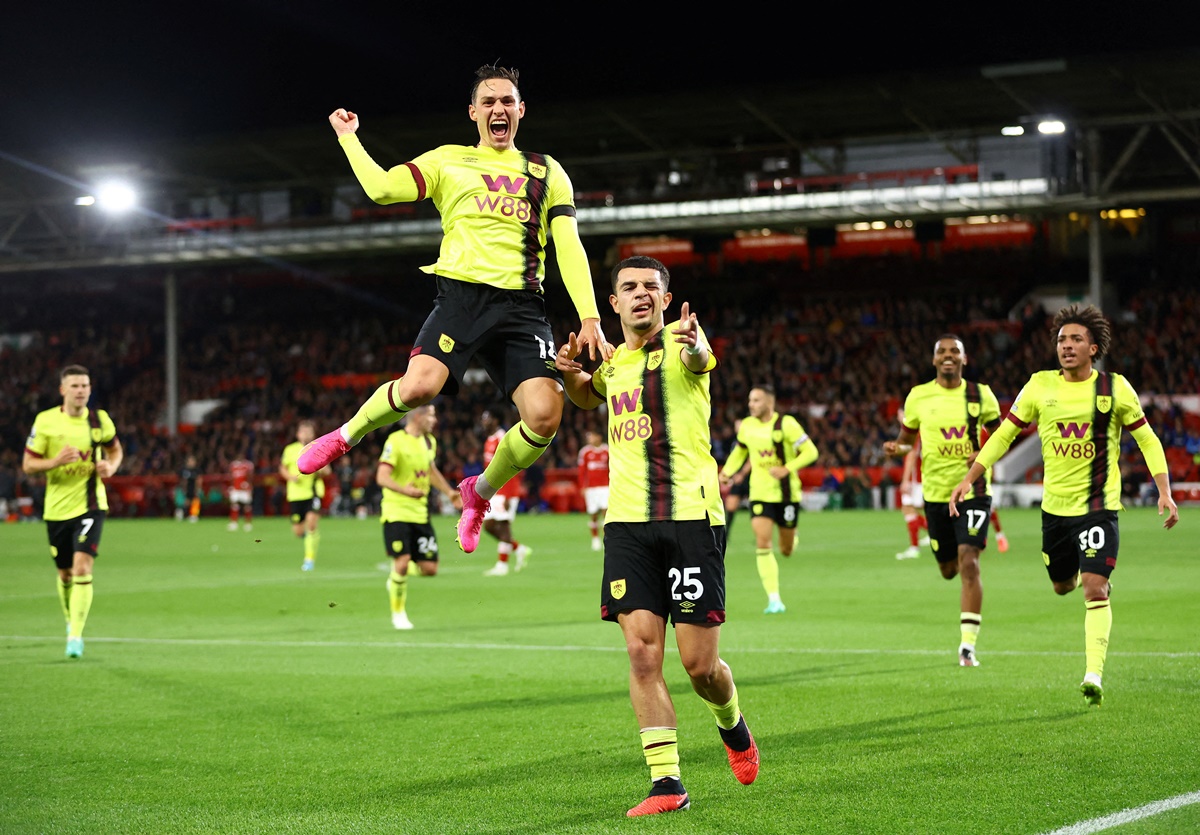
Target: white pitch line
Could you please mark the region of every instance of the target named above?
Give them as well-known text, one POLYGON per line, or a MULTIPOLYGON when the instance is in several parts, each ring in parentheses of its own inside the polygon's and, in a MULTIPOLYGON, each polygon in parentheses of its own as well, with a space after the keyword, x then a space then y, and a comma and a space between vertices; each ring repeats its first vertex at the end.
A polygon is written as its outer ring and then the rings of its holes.
POLYGON ((1139 807, 1122 810, 1112 814, 1072 824, 1042 835, 1089 835, 1189 805, 1200 803, 1200 791, 1197 791, 1150 803, 1139 807))
MULTIPOLYGON (((601 652, 625 652, 625 646, 542 645, 475 643, 417 642, 402 639, 393 642, 377 641, 310 641, 197 638, 89 637, 86 641, 98 643, 171 645, 324 648, 379 648, 388 649, 403 648, 534 651, 601 652)), ((740 654, 836 655, 946 656, 945 649, 906 649, 734 647, 727 651, 740 654)), ((1200 652, 1182 653, 1152 652, 1110 652, 1108 656, 1167 658, 1187 658, 1200 657, 1200 652)), ((988 655, 1074 657, 1078 652, 998 651, 988 655)), ((60 641, 59 636, 0 635, 0 641, 60 641)), ((668 652, 677 652, 677 648, 668 646, 668 652)))

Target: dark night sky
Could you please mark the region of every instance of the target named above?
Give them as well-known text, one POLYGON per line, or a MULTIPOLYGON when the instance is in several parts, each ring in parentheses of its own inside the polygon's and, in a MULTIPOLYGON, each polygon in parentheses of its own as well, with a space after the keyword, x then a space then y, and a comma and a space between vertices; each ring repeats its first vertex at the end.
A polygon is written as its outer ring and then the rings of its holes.
MULTIPOLYGON (((1059 21, 1030 18, 1029 7, 996 9, 1009 23, 960 4, 944 18, 926 10, 918 21, 910 4, 896 17, 870 21, 866 14, 821 22, 805 11, 769 14, 757 10, 745 24, 730 20, 729 6, 718 16, 691 11, 668 28, 613 12, 567 29, 575 34, 563 40, 557 7, 497 4, 462 14, 448 27, 412 2, 392 4, 390 11, 369 12, 365 3, 260 0, 208 0, 185 4, 114 3, 14 4, 4 12, 0 70, 0 150, 29 150, 45 144, 117 143, 129 138, 158 139, 219 135, 321 122, 334 107, 345 106, 365 114, 392 116, 464 108, 474 67, 494 61, 521 69, 523 94, 531 107, 542 101, 580 100, 581 126, 586 129, 588 101, 672 90, 688 96, 715 84, 749 85, 792 78, 875 73, 891 69, 930 69, 1189 45, 1187 27, 1135 17, 1084 24, 1084 17, 1059 21)), ((574 8, 575 16, 600 11, 600 4, 574 8)))

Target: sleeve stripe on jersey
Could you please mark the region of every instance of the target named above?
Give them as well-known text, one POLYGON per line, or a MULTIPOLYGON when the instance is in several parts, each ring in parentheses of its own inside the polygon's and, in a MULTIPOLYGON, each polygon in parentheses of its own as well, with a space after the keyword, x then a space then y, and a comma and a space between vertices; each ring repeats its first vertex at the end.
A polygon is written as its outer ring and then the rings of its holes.
POLYGON ((908 432, 912 434, 919 434, 919 427, 911 427, 906 424, 902 423, 901 425, 903 430, 908 432))
POLYGON ((1126 426, 1126 429, 1131 432, 1139 428, 1147 423, 1147 419, 1144 415, 1143 417, 1133 423, 1126 426))
POLYGON ((425 199, 427 192, 427 187, 426 182, 419 168, 413 162, 406 162, 405 165, 410 171, 413 177, 417 187, 418 193, 417 201, 425 199))
POLYGON ((575 206, 563 205, 551 208, 548 213, 548 219, 552 220, 560 216, 575 217, 577 214, 575 206))
POLYGON ((44 458, 43 455, 36 452, 28 447, 25 447, 25 452, 29 454, 32 457, 40 459, 44 458))
POLYGON ((1017 417, 1010 411, 1006 416, 1006 419, 1012 422, 1021 429, 1029 428, 1030 423, 1023 421, 1017 417))

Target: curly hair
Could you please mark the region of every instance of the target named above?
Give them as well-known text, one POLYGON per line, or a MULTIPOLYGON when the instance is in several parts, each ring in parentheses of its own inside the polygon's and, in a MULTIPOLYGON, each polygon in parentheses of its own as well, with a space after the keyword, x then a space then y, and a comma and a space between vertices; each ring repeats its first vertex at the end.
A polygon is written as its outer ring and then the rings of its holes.
POLYGON ((1094 305, 1073 304, 1059 310, 1052 322, 1052 338, 1056 343, 1059 330, 1066 324, 1080 324, 1088 330, 1090 341, 1097 346, 1096 354, 1091 358, 1096 363, 1106 355, 1111 344, 1112 334, 1111 325, 1100 309, 1094 305))
POLYGON ((473 104, 478 87, 482 82, 492 79, 502 79, 510 81, 517 93, 518 100, 520 99, 519 82, 519 71, 514 68, 506 68, 493 64, 489 65, 485 64, 475 71, 475 80, 471 86, 469 102, 473 104))

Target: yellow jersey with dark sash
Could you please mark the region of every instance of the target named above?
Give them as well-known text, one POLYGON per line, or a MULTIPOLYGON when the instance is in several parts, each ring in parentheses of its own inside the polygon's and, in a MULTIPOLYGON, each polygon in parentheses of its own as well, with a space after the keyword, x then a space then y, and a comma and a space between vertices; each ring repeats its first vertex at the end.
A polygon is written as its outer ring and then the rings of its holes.
POLYGON ((431 488, 430 473, 436 457, 437 443, 432 435, 414 436, 403 429, 391 433, 386 440, 379 460, 392 466, 392 479, 401 485, 413 485, 422 490, 422 498, 411 497, 387 488, 382 489, 381 510, 381 522, 405 522, 423 524, 429 521, 428 495, 431 488))
POLYGON ((54 459, 65 446, 72 446, 82 451, 82 460, 60 466, 44 473, 47 481, 43 518, 47 521, 62 521, 76 518, 91 510, 108 510, 107 494, 102 480, 96 475, 95 463, 103 458, 103 446, 110 444, 116 439, 115 425, 106 411, 88 409, 78 417, 70 417, 62 407, 56 407, 37 414, 26 444, 27 451, 38 458, 54 459))
POLYGON ((286 492, 286 500, 290 502, 311 500, 315 497, 325 497, 324 480, 316 473, 307 475, 300 472, 298 465, 298 459, 304 445, 297 441, 286 446, 281 455, 281 466, 295 479, 287 481, 286 492))
POLYGON ((444 145, 425 153, 406 164, 417 183, 418 200, 429 197, 439 211, 444 235, 436 263, 420 268, 425 272, 458 280, 489 285, 503 289, 542 291, 546 242, 551 219, 559 215, 576 216, 571 181, 560 165, 549 155, 512 149, 500 151, 487 147, 444 145))
POLYGON ((808 434, 794 417, 773 412, 765 421, 750 415, 742 419, 736 438, 737 444, 726 463, 724 472, 731 477, 741 469, 748 457, 751 462, 749 485, 750 501, 787 504, 800 502, 802 493, 799 475, 794 471, 785 479, 777 479, 769 471, 776 466, 787 466, 796 459, 802 446, 809 440, 808 434))
MULTIPOLYGON (((1019 431, 1036 422, 1042 446, 1044 473, 1044 493, 1041 505, 1042 511, 1059 516, 1081 516, 1094 511, 1121 510, 1120 441, 1123 428, 1136 433, 1147 423, 1138 395, 1126 378, 1120 374, 1094 371, 1088 381, 1068 382, 1059 370, 1036 372, 1022 389, 1006 418, 1019 431)), ((990 464, 993 453, 990 440, 979 457, 990 464)))
MULTIPOLYGON (((903 408, 904 428, 920 436, 922 494, 926 502, 947 503, 954 489, 968 471, 971 457, 983 447, 982 428, 1001 417, 998 400, 989 386, 964 379, 956 388, 944 388, 935 380, 914 387, 907 397, 903 408)), ((973 486, 971 497, 989 496, 991 472, 989 467, 973 486)))
MULTIPOLYGON (((719 364, 710 348, 708 363, 700 374, 692 372, 682 363, 681 346, 670 337, 670 331, 680 325, 676 322, 666 326, 640 349, 631 350, 623 343, 617 347, 611 360, 603 363, 592 377, 591 387, 608 408, 608 440, 610 460, 610 498, 606 522, 627 522, 708 520, 713 527, 726 524, 720 493, 717 463, 711 453, 710 421, 711 406, 709 373, 719 364)), ((697 339, 708 346, 702 330, 697 339)))

